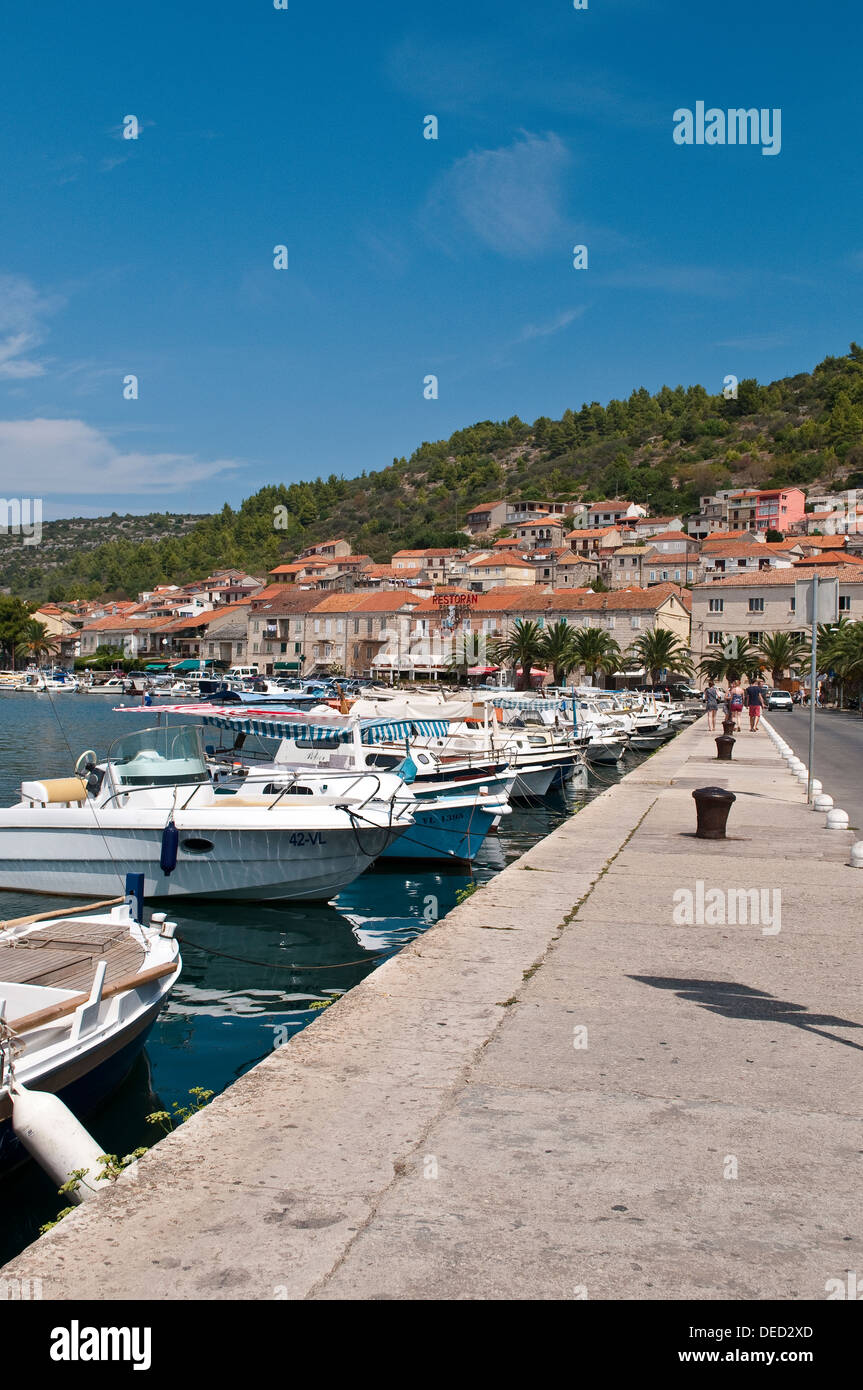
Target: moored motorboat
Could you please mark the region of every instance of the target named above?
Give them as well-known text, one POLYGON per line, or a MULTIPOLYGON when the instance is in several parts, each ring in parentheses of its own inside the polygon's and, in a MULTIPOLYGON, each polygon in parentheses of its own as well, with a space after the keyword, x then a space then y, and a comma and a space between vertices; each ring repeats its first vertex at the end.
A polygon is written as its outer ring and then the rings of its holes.
POLYGON ((367 787, 341 797, 300 786, 232 792, 215 786, 201 744, 201 729, 184 725, 145 730, 116 740, 103 764, 90 749, 79 758, 74 777, 23 782, 19 804, 0 810, 0 888, 103 897, 130 873, 144 874, 146 897, 190 895, 255 900, 328 898, 350 883, 412 823, 409 811, 394 801, 403 779, 381 773, 367 787))

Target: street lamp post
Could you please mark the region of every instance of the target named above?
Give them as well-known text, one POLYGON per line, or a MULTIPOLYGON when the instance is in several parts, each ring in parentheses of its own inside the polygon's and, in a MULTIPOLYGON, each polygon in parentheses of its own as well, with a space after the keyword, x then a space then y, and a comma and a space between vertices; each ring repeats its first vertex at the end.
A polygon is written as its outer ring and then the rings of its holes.
POLYGON ((839 603, 839 580, 834 578, 819 579, 817 569, 813 569, 812 580, 802 580, 795 583, 794 613, 799 617, 805 609, 810 620, 811 642, 809 690, 810 706, 809 737, 809 762, 807 784, 807 799, 811 802, 815 768, 815 723, 817 674, 818 670, 817 657, 818 623, 820 618, 825 624, 835 623, 838 617, 839 603))
POLYGON ((811 803, 814 774, 815 729, 817 661, 818 587, 819 583, 817 569, 813 572, 812 587, 811 657, 810 664, 810 700, 809 743, 807 801, 811 803))

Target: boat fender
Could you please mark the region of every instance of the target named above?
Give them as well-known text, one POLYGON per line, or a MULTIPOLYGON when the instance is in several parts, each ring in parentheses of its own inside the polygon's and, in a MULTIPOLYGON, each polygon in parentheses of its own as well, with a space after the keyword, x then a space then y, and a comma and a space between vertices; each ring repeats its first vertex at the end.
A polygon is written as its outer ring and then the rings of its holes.
POLYGON ((415 781, 417 773, 417 765, 410 756, 406 756, 400 765, 395 770, 396 774, 400 776, 406 785, 410 785, 415 781))
POLYGON ((179 833, 173 819, 170 819, 164 828, 161 842, 160 867, 165 875, 169 876, 175 868, 177 863, 179 839, 179 833))
POLYGON ((27 1152, 52 1179, 58 1188, 67 1182, 72 1171, 85 1170, 85 1176, 75 1192, 69 1194, 69 1201, 76 1205, 98 1194, 96 1180, 102 1170, 98 1160, 104 1151, 60 1098, 52 1093, 30 1090, 17 1082, 11 1090, 13 1131, 27 1152))

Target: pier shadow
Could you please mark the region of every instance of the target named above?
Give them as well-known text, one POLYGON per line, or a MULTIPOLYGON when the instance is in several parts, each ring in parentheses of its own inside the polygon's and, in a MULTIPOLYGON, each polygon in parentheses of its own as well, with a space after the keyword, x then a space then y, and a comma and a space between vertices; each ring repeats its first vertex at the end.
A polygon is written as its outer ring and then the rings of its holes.
POLYGON ((807 1006, 778 999, 768 993, 739 983, 717 980, 689 979, 635 975, 628 978, 658 989, 673 990, 679 998, 694 1002, 704 1009, 727 1018, 789 1025, 863 1052, 863 1045, 824 1030, 829 1026, 857 1029, 863 1027, 860 1023, 833 1015, 809 1013, 807 1006))

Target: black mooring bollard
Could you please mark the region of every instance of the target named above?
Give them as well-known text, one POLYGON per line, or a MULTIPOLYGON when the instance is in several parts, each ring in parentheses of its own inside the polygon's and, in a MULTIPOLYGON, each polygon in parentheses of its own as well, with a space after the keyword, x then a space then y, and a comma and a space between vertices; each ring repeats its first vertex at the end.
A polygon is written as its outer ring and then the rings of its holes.
POLYGON ((696 802, 697 816, 696 838, 719 839, 725 838, 726 826, 731 806, 736 799, 735 795, 725 789, 716 787, 705 787, 693 790, 692 795, 696 802))
POLYGON ((717 749, 717 759, 724 761, 731 761, 733 748, 736 741, 730 734, 726 733, 716 737, 715 741, 717 749))
POLYGON ((734 734, 735 724, 734 718, 728 717, 723 722, 723 731, 726 736, 734 734))

